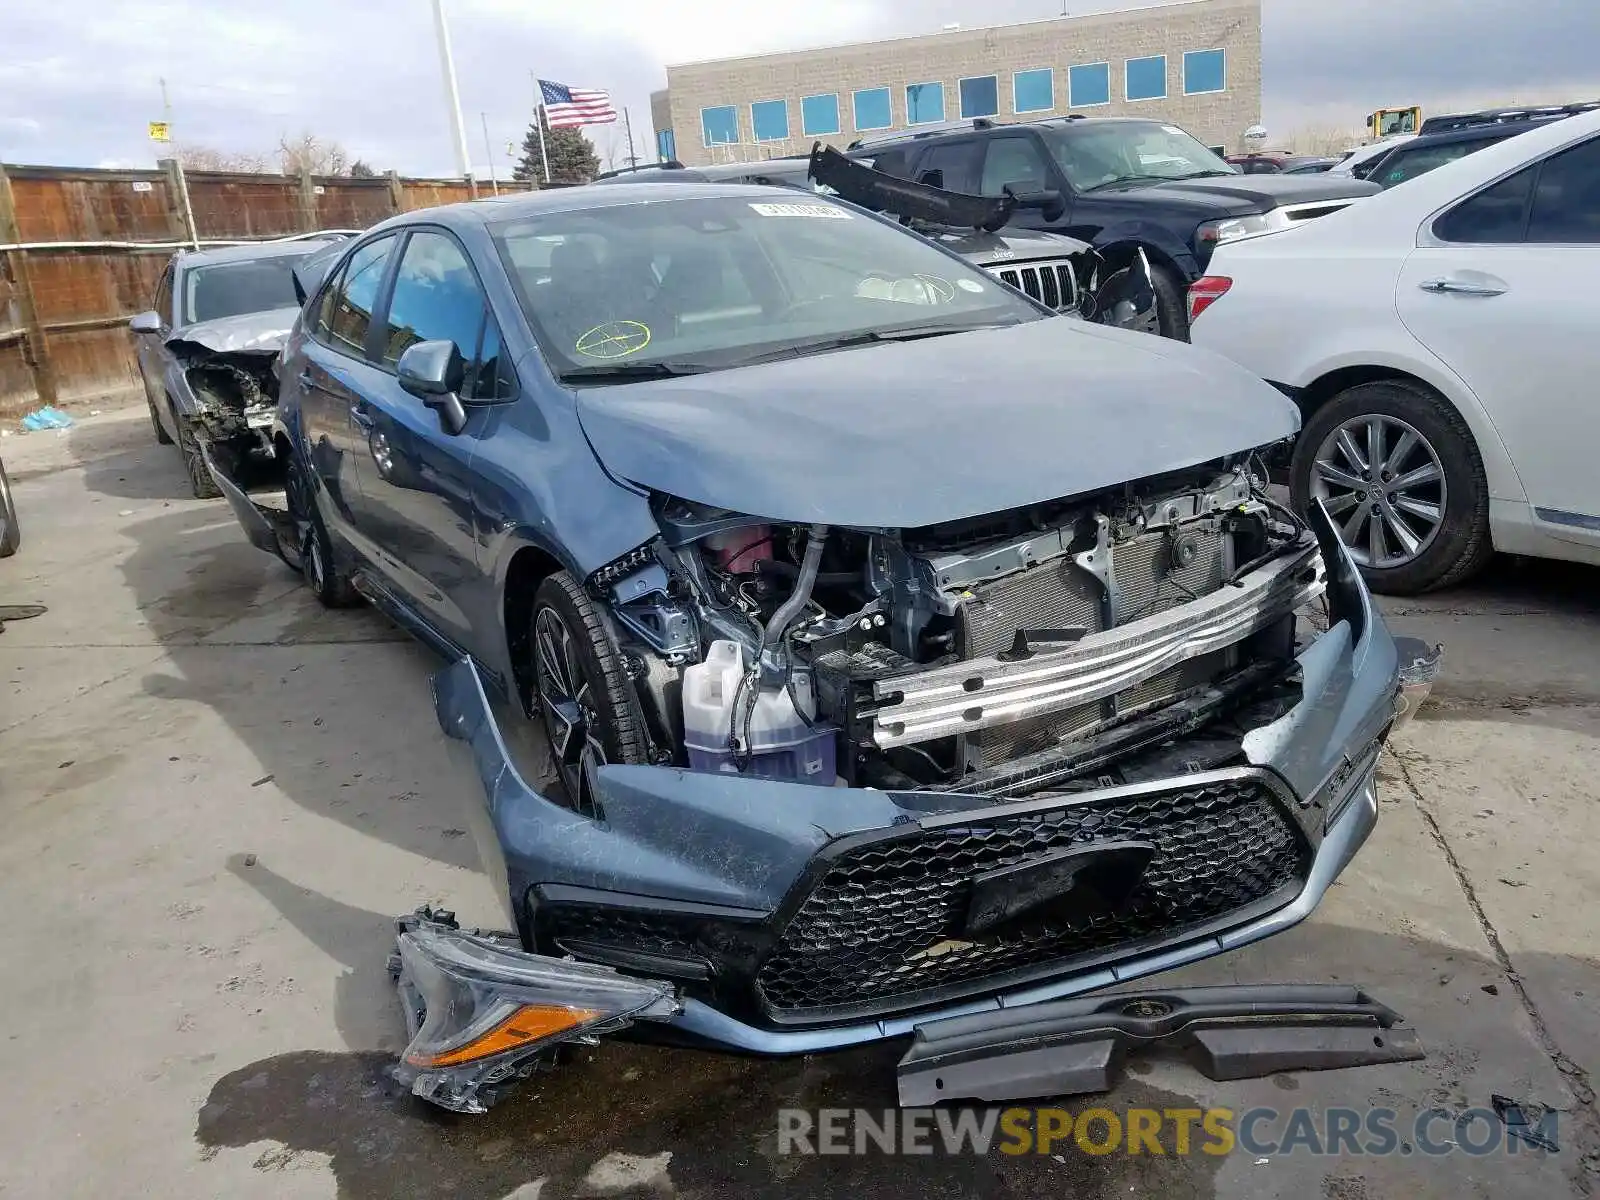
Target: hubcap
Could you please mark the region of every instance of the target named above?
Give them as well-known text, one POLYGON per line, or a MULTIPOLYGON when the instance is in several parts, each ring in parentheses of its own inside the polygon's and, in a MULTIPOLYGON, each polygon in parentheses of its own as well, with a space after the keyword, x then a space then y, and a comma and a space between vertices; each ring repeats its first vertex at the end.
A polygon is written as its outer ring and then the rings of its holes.
POLYGON ((1369 567, 1394 568, 1410 564, 1428 549, 1441 528, 1447 501, 1447 487, 1439 454, 1414 426, 1391 415, 1367 414, 1348 420, 1332 431, 1319 447, 1311 471, 1309 492, 1324 503, 1358 564, 1369 567))
POLYGON ((540 608, 534 623, 535 674, 541 709, 554 760, 568 794, 580 811, 595 811, 594 772, 607 761, 597 727, 592 684, 585 672, 572 635, 560 614, 550 607, 540 608))

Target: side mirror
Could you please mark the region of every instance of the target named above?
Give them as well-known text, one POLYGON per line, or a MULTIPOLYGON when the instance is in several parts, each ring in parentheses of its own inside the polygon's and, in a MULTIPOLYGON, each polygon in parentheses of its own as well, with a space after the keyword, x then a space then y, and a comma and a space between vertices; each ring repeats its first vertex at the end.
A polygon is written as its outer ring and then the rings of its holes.
POLYGON ((1048 189, 1037 191, 1026 191, 1020 190, 1024 185, 1007 185, 1004 190, 1016 197, 1018 210, 1039 210, 1045 221, 1055 221, 1063 215, 1066 207, 1060 190, 1048 189))
POLYGON ((402 389, 419 399, 438 414, 441 427, 452 436, 458 434, 466 427, 467 415, 459 395, 465 373, 463 360, 453 341, 442 339, 415 343, 403 352, 397 364, 397 377, 402 389))
POLYGON ((129 330, 135 334, 150 334, 159 333, 161 329, 161 317, 156 311, 150 310, 135 315, 129 322, 129 330))

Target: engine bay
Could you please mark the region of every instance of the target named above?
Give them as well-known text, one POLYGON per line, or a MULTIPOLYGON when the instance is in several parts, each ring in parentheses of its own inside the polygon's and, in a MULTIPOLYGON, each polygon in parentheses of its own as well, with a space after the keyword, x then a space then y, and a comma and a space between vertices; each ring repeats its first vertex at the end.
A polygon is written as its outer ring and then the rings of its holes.
POLYGON ((658 763, 826 785, 1021 795, 1064 784, 1117 755, 1088 753, 1150 727, 1196 726, 1270 693, 1291 704, 1297 611, 1322 593, 1322 567, 1315 540, 1300 521, 1269 497, 1253 455, 1085 496, 924 529, 869 530, 778 524, 661 495, 653 503, 663 537, 592 574, 587 585, 605 607, 638 693, 658 763))

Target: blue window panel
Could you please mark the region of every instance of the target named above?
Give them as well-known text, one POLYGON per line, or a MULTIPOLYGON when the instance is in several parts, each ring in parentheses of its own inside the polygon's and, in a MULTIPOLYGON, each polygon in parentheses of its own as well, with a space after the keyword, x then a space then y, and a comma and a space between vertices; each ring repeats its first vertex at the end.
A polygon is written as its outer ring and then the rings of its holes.
POLYGON ((912 125, 944 121, 944 84, 936 82, 909 85, 906 89, 907 123, 912 125))
POLYGON ((1014 111, 1018 114, 1053 110, 1055 106, 1053 86, 1053 71, 1047 68, 1017 72, 1014 76, 1014 111))
POLYGON ((999 113, 997 76, 991 76, 968 78, 959 80, 960 116, 964 118, 995 116, 999 113))
POLYGON ((1069 107, 1074 109, 1110 103, 1109 63, 1097 63, 1075 66, 1069 68, 1069 107))
POLYGON ((776 141, 786 139, 789 135, 789 124, 786 100, 763 101, 751 104, 752 126, 756 141, 776 141))
POLYGON ((663 130, 657 132, 658 157, 662 161, 676 160, 675 143, 675 134, 673 130, 663 130))
POLYGON ((1183 58, 1184 94, 1198 94, 1222 92, 1226 90, 1226 72, 1225 49, 1185 52, 1183 58))
POLYGON ((834 94, 807 96, 802 99, 802 126, 803 134, 809 136, 835 134, 841 133, 839 114, 838 96, 834 94))
POLYGON ((890 89, 885 87, 856 91, 853 96, 854 126, 857 131, 869 131, 889 128, 892 122, 890 89))
POLYGON ((1125 97, 1129 101, 1166 98, 1166 60, 1164 55, 1126 60, 1125 68, 1125 97))
POLYGON ((701 113, 704 144, 708 146, 735 143, 739 140, 737 110, 733 105, 701 109, 701 113))

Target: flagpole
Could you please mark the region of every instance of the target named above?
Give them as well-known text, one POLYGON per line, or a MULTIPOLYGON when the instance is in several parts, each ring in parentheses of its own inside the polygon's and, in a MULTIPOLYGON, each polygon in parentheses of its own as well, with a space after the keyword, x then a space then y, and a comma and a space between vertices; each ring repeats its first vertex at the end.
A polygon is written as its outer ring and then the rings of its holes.
POLYGON ((457 154, 459 168, 473 198, 477 198, 477 186, 471 169, 448 30, 442 0, 433 0, 436 34, 446 88, 451 128, 457 154))
POLYGON ((498 185, 494 165, 492 145, 487 124, 486 112, 480 111, 480 116, 482 123, 486 149, 488 157, 490 181, 494 196, 499 196, 498 185))
POLYGON ((542 90, 539 85, 537 78, 530 69, 530 78, 533 80, 536 94, 541 98, 535 109, 535 123, 538 134, 544 173, 544 180, 547 184, 551 181, 551 177, 544 131, 545 117, 545 109, 542 100, 542 90))
POLYGON ((631 130, 631 119, 628 109, 624 106, 623 113, 629 149, 629 167, 637 167, 638 161, 635 151, 633 137, 631 130))

